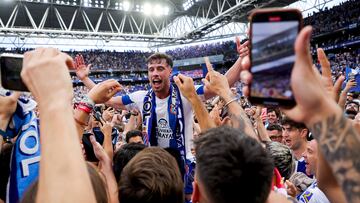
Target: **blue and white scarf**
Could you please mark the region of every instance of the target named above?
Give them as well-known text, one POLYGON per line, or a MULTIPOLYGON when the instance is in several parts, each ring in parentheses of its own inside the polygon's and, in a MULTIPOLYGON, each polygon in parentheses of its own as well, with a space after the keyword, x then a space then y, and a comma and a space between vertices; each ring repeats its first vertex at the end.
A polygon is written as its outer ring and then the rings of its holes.
MULTIPOLYGON (((179 89, 176 85, 170 85, 170 96, 168 100, 168 105, 169 125, 173 133, 173 135, 170 141, 170 148, 177 149, 180 153, 182 159, 184 163, 186 159, 185 142, 185 137, 184 130, 185 128, 183 107, 179 89)), ((142 111, 143 115, 143 131, 147 134, 143 136, 145 145, 156 146, 158 145, 157 140, 156 130, 157 126, 156 101, 156 96, 152 89, 147 92, 145 97, 142 111)))
POLYGON ((38 121, 35 114, 32 110, 34 105, 25 100, 19 99, 18 105, 11 122, 6 130, 7 134, 18 135, 17 139, 13 147, 10 164, 10 174, 7 189, 7 203, 16 203, 20 201, 27 188, 38 178, 39 172, 40 150, 40 142, 38 121))

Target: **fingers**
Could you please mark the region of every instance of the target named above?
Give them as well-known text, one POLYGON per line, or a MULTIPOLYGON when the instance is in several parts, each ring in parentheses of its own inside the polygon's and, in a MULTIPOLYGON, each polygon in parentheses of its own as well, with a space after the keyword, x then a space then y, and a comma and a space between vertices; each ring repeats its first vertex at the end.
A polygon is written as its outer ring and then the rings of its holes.
MULTIPOLYGON (((310 51, 310 40, 312 31, 312 27, 310 26, 305 26, 300 32, 296 40, 295 45, 296 61, 308 64, 306 67, 300 67, 303 68, 307 68, 312 67, 312 63, 310 51)), ((297 67, 299 66, 294 66, 297 67)))
POLYGON ((246 57, 245 56, 241 62, 242 70, 249 70, 250 68, 250 58, 251 57, 247 56, 246 57))
POLYGON ((212 72, 213 70, 212 63, 211 65, 210 61, 208 57, 204 57, 204 59, 208 72, 212 72))
POLYGON ((322 74, 324 77, 331 78, 331 73, 330 62, 329 62, 325 53, 323 49, 322 48, 318 48, 317 51, 318 59, 320 63, 322 72, 322 74))
POLYGON ((207 79, 203 78, 202 81, 205 87, 211 86, 210 85, 210 83, 207 79))
POLYGON ((174 76, 173 79, 176 85, 179 87, 183 84, 182 83, 178 77, 179 76, 174 76))
POLYGON ((72 58, 67 54, 59 52, 58 57, 61 59, 59 60, 65 61, 66 66, 70 69, 73 69, 74 67, 74 62, 72 58))
POLYGON ((241 47, 241 43, 240 38, 238 35, 236 38, 236 44, 238 53, 241 47))
POLYGON ((94 149, 97 149, 102 146, 96 141, 96 139, 94 135, 91 135, 90 138, 90 140, 94 149))
POLYGON ((17 101, 21 94, 21 92, 15 91, 8 97, 10 98, 14 101, 17 101))
POLYGON ((344 82, 345 78, 345 77, 341 75, 336 81, 334 85, 333 92, 334 90, 335 98, 336 102, 338 102, 338 98, 340 94, 343 82, 344 82))

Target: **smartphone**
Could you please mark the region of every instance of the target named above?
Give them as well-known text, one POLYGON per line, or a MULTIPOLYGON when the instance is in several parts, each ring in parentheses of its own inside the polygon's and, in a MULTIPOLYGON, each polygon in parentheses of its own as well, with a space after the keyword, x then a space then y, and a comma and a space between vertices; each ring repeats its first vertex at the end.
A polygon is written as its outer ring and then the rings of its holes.
POLYGON ((9 90, 24 91, 28 92, 29 91, 25 84, 23 82, 20 75, 22 69, 23 55, 17 54, 11 54, 5 53, 0 55, 0 62, 1 86, 4 88, 9 90))
POLYGON ((98 121, 102 126, 104 125, 102 117, 102 113, 99 111, 95 111, 94 113, 93 111, 93 116, 97 122, 98 121))
POLYGON ((251 69, 253 79, 250 85, 250 94, 249 99, 251 103, 267 105, 281 106, 290 108, 296 104, 290 84, 291 75, 295 60, 294 44, 298 34, 303 26, 303 21, 301 12, 296 9, 284 9, 263 9, 255 10, 250 16, 250 45, 251 49, 250 53, 251 69))

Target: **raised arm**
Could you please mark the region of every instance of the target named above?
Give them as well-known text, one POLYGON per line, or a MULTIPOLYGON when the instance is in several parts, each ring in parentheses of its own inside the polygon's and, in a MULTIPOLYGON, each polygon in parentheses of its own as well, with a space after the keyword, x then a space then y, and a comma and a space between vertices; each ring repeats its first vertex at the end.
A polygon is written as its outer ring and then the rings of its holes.
MULTIPOLYGON (((297 104, 293 109, 284 111, 290 118, 298 122, 304 122, 310 129, 316 139, 317 139, 325 159, 331 168, 349 203, 350 202, 360 202, 360 193, 358 189, 360 186, 360 147, 360 138, 359 134, 352 125, 352 122, 344 117, 342 110, 332 98, 328 96, 324 87, 315 71, 312 67, 312 61, 310 51, 311 26, 306 26, 300 33, 296 40, 295 47, 296 59, 291 79, 291 84, 297 104)), ((251 83, 251 75, 248 71, 241 75, 244 82, 251 83)), ((245 86, 244 90, 247 94, 250 90, 245 86)))
POLYGON ((53 48, 39 48, 35 50, 24 54, 23 67, 21 74, 22 79, 33 95, 38 103, 40 112, 41 152, 41 156, 38 191, 36 201, 41 202, 96 202, 94 193, 84 159, 82 156, 72 111, 71 102, 73 95, 72 85, 70 75, 67 67, 72 65, 72 61, 71 57, 53 48))
POLYGON ((81 101, 76 109, 75 108, 74 114, 74 118, 75 120, 79 138, 82 139, 83 132, 89 120, 89 116, 95 104, 99 104, 107 102, 110 98, 114 98, 113 97, 117 92, 121 90, 121 86, 117 81, 113 79, 109 79, 109 80, 104 81, 94 86, 88 93, 85 98, 81 101))
POLYGON ((228 108, 230 117, 233 127, 243 129, 250 136, 258 140, 258 138, 255 133, 252 126, 251 122, 246 114, 240 105, 237 101, 237 98, 235 98, 229 87, 229 85, 225 76, 213 70, 212 66, 206 57, 205 60, 208 70, 208 77, 203 80, 206 88, 218 95, 224 100, 225 104, 223 108, 228 108))
POLYGON ((200 126, 201 131, 203 131, 216 127, 215 123, 213 121, 210 117, 204 105, 199 97, 196 93, 193 80, 189 77, 179 74, 180 75, 174 77, 174 81, 179 88, 181 92, 188 100, 191 104, 192 106, 200 126))
MULTIPOLYGON (((225 74, 227 80, 230 87, 234 85, 235 83, 236 82, 240 80, 240 73, 242 70, 242 59, 249 54, 249 50, 248 45, 249 47, 249 41, 247 41, 242 44, 240 43, 240 39, 238 36, 236 39, 237 51, 239 54, 239 56, 237 60, 233 65, 225 74)), ((204 95, 206 99, 213 97, 216 94, 213 92, 205 87, 204 90, 204 95)))
MULTIPOLYGON (((87 65, 85 65, 84 59, 82 55, 77 55, 75 58, 75 62, 74 62, 76 74, 79 79, 83 82, 86 87, 90 90, 97 85, 89 78, 89 75, 91 64, 87 65)), ((106 102, 106 105, 110 106, 117 109, 126 109, 122 102, 122 101, 121 97, 113 97, 106 102)))
POLYGON ((351 80, 347 82, 345 87, 341 93, 340 96, 339 101, 338 103, 341 108, 344 109, 345 107, 346 102, 347 98, 347 94, 350 90, 351 88, 356 86, 357 85, 355 80, 351 80))

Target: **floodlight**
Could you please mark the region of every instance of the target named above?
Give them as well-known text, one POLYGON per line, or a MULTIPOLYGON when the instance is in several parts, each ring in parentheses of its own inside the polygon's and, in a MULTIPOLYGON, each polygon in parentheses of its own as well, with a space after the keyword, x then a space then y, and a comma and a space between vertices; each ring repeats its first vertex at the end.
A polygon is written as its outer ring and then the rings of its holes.
POLYGON ((163 11, 163 9, 161 5, 158 4, 154 6, 154 12, 155 16, 159 16, 162 15, 163 11))
POLYGON ((95 4, 96 9, 98 6, 98 4, 95 4))
POLYGON ((104 4, 104 1, 100 1, 100 4, 104 4))
POLYGON ((123 10, 125 11, 129 11, 130 7, 130 3, 128 1, 124 1, 123 4, 123 10))
POLYGON ((84 3, 85 8, 86 7, 89 7, 89 4, 88 3, 84 3))
POLYGON ((145 15, 151 15, 152 11, 152 7, 150 3, 145 3, 143 7, 143 11, 145 15))
POLYGON ((43 0, 43 3, 48 3, 48 0, 43 0))
POLYGON ((95 0, 95 4, 98 4, 98 0, 95 0))
POLYGON ((71 5, 76 6, 77 5, 76 2, 72 2, 74 3, 71 5))
POLYGON ((169 13, 169 7, 164 7, 163 12, 164 15, 168 15, 169 13))
POLYGON ((58 0, 56 2, 56 4, 60 4, 60 1, 58 0))

